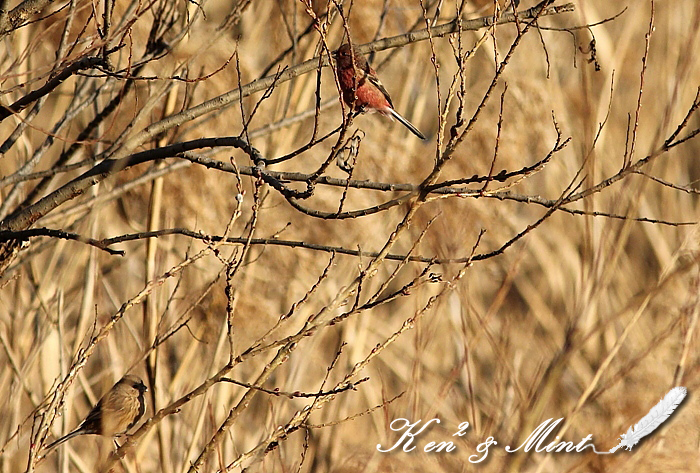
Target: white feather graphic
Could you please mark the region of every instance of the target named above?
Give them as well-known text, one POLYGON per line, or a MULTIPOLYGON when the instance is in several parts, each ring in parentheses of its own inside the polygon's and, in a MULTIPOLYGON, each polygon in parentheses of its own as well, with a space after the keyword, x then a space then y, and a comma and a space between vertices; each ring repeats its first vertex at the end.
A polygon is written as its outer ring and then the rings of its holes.
POLYGON ((654 431, 660 425, 669 417, 683 400, 687 393, 686 387, 675 387, 669 391, 669 393, 645 416, 636 424, 628 429, 627 433, 621 435, 620 442, 617 446, 611 449, 609 453, 613 453, 621 447, 625 447, 629 450, 640 441, 640 439, 654 431))

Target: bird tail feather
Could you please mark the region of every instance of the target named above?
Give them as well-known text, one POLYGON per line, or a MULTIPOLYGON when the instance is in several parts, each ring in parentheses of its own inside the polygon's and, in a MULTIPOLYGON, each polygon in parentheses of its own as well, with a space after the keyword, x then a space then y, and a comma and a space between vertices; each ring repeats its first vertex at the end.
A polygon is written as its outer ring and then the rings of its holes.
POLYGON ((411 132, 422 140, 426 140, 427 138, 411 123, 392 108, 388 108, 392 116, 394 117, 401 123, 411 131, 411 132))
POLYGON ((86 432, 80 428, 78 428, 72 432, 62 437, 48 445, 44 448, 47 452, 50 451, 59 445, 72 438, 82 434, 86 432))

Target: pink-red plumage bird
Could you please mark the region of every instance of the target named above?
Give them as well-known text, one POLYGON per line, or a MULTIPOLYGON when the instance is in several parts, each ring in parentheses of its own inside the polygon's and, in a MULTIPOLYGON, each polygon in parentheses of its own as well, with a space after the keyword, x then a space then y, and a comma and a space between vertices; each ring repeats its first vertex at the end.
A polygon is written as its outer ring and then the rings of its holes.
POLYGON ((344 102, 353 109, 361 113, 370 112, 377 112, 385 116, 396 119, 422 140, 427 139, 417 128, 395 110, 389 94, 377 76, 376 72, 371 68, 366 59, 356 48, 351 47, 349 43, 345 43, 334 53, 338 78, 344 102))

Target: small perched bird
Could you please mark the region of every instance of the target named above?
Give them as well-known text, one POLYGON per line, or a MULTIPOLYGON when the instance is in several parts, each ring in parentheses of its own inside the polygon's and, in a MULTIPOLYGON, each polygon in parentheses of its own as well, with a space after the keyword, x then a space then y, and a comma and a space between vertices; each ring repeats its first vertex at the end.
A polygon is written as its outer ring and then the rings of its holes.
POLYGON ((427 139, 413 124, 396 112, 390 98, 389 94, 363 55, 348 43, 344 43, 334 54, 336 62, 336 70, 344 102, 352 108, 362 113, 375 111, 390 118, 394 117, 418 137, 423 140, 427 139))
POLYGON ((45 449, 49 450, 74 437, 85 434, 94 434, 113 437, 126 432, 136 424, 145 412, 145 401, 144 394, 148 389, 139 377, 132 375, 126 375, 119 381, 100 399, 77 429, 48 445, 45 449))

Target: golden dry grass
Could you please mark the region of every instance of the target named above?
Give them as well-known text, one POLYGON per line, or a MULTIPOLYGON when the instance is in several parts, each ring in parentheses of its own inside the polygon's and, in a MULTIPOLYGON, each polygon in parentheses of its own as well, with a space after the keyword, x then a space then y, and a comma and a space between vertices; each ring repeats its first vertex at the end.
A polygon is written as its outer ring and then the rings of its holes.
MULTIPOLYGON (((660 184, 647 176, 690 188, 699 177, 697 138, 663 153, 641 170, 568 207, 620 215, 626 220, 556 212, 499 256, 472 263, 459 281, 451 282, 464 265, 443 263, 430 268, 441 280, 422 283, 399 297, 302 337, 263 383, 265 389, 310 393, 331 388, 418 313, 420 317, 352 379, 370 378, 352 390, 326 399, 304 424, 269 450, 250 456, 250 471, 386 472, 431 471, 613 472, 699 471, 697 318, 700 310, 697 224, 679 226, 631 220, 636 216, 672 222, 697 222, 697 195, 660 184), (590 433, 598 450, 607 450, 674 385, 688 386, 689 396, 665 427, 629 451, 613 455, 504 452, 505 445, 519 445, 542 420, 564 417, 568 428, 563 437, 576 443, 590 433), (442 421, 418 438, 415 452, 379 453, 376 445, 393 445, 400 435, 388 427, 393 418, 434 419, 442 421), (489 435, 498 441, 484 463, 471 464, 469 458, 489 435), (453 441, 458 448, 450 453, 420 453, 427 441, 453 441), (471 425, 464 437, 451 436, 465 420, 471 425)), ((148 359, 157 368, 147 417, 201 385, 229 361, 227 305, 231 306, 232 349, 237 357, 268 331, 316 284, 330 258, 329 253, 270 245, 250 247, 226 292, 225 261, 241 257, 241 245, 221 246, 151 288, 149 283, 208 245, 177 234, 160 238, 150 252, 145 239, 117 245, 127 253, 123 258, 74 241, 34 237, 0 280, 0 405, 1 471, 26 471, 31 431, 60 380, 76 372, 47 441, 75 427, 102 393, 128 370, 145 378, 148 359), (128 309, 79 370, 70 369, 91 336, 146 286, 150 297, 128 309), (183 321, 189 322, 150 353, 152 340, 183 321)), ((521 169, 545 157, 556 139, 551 113, 570 142, 546 167, 509 188, 513 193, 557 200, 580 168, 584 190, 619 172, 635 119, 650 11, 649 1, 611 2, 575 2, 576 12, 542 18, 539 25, 561 28, 595 23, 627 9, 619 18, 588 30, 527 32, 473 130, 441 173, 441 180, 488 174, 493 158, 503 83, 507 85, 495 172, 521 169), (593 34, 599 72, 587 61, 593 34)), ((138 75, 157 79, 139 81, 72 161, 87 159, 160 119, 253 81, 309 22, 302 2, 251 2, 230 29, 217 29, 232 7, 228 1, 204 3, 205 19, 193 3, 171 3, 195 20, 188 35, 165 57, 147 64, 138 75), (219 69, 237 48, 240 57, 206 80, 186 83, 169 79, 175 75, 201 77, 219 69)), ((221 236, 237 206, 234 175, 183 163, 160 179, 130 184, 153 168, 183 162, 173 159, 121 171, 49 213, 33 226, 57 228, 98 239, 136 232, 155 229, 181 227, 221 236)), ((421 143, 400 126, 375 115, 359 116, 352 125, 365 131, 353 179, 419 184, 434 167, 439 104, 429 42, 424 41, 377 54, 373 61, 398 110, 432 138, 421 143)), ((632 162, 657 152, 686 114, 700 85, 699 38, 700 6, 692 0, 656 3, 632 162)), ((439 258, 469 257, 481 229, 487 230, 475 252, 492 252, 545 214, 546 208, 521 202, 451 196, 422 204, 390 252, 405 255, 434 217, 414 254, 439 258)), ((113 471, 186 472, 248 390, 222 381, 211 386, 146 432, 113 471)), ((380 250, 411 207, 408 202, 365 218, 321 220, 295 211, 276 190, 261 185, 254 235, 374 252, 380 250)), ((1 48, 2 104, 9 104, 45 83, 67 14, 67 10, 7 35, 1 48)), ((240 412, 198 471, 216 471, 256 448, 314 400, 256 392, 240 412)), ((334 317, 351 308, 356 292, 340 305, 334 299, 354 282, 372 258, 336 255, 327 275, 306 302, 265 339, 269 343, 297 333, 311 315, 331 306, 334 317)), ((383 1, 356 1, 347 22, 357 44, 424 28, 419 1, 392 2, 378 34, 383 1)), ((73 76, 53 92, 17 142, 0 160, 0 177, 10 176, 37 151, 68 105, 81 78, 73 76)), ((252 118, 249 131, 314 108, 317 75, 313 71, 278 85, 252 118)), ((134 152, 203 137, 234 136, 241 132, 241 108, 236 104, 185 124, 139 146, 134 152)), ((83 437, 70 441, 36 467, 36 471, 96 471, 113 450, 110 439, 83 437)), ((469 119, 494 77, 494 41, 490 37, 466 63, 464 108, 469 119)), ((309 141, 313 116, 250 140, 269 159, 290 152, 309 141)), ((64 129, 32 172, 48 169, 115 91, 107 90, 64 129)), ((134 22, 115 65, 123 66, 143 54, 152 19, 145 13, 134 22)), ((312 173, 332 150, 333 138, 272 169, 312 173)), ((281 350, 277 345, 237 365, 227 376, 252 384, 281 350)), ((457 69, 447 38, 435 38, 442 100, 457 69)), ((253 211, 254 178, 242 176, 245 196, 230 236, 248 236, 253 211)), ((369 208, 401 194, 350 188, 344 210, 369 208)), ((337 210, 342 189, 319 186, 304 205, 329 212, 337 210)), ((398 263, 385 260, 361 286, 363 303, 389 278, 398 263)), ((305 36, 279 66, 295 65, 317 54, 318 34, 305 36)), ((77 1, 73 35, 87 22, 86 34, 96 41, 92 2, 77 1)), ((426 264, 408 263, 383 291, 388 295, 418 276, 426 264)), ((512 24, 496 28, 498 57, 501 61, 516 35, 512 24)), ((320 131, 329 131, 343 119, 337 102, 320 112, 320 131)), ((242 151, 223 147, 213 157, 245 167, 252 163, 242 151)), ((331 47, 340 43, 344 26, 337 16, 326 33, 331 47)), ((3 142, 28 113, 9 116, 0 126, 3 142)), ((338 96, 327 67, 320 87, 324 101, 338 96)), ((90 168, 84 167, 57 177, 49 192, 90 168)), ((35 180, 20 185, 10 211, 30 192, 35 180)), ((485 32, 464 32, 463 46, 470 50, 485 32)), ((261 92, 242 100, 246 115, 254 109, 261 92)), ((454 18, 452 4, 443 6, 440 24, 454 18)), ((114 19, 124 16, 127 3, 117 2, 114 19)), ((694 115, 681 137, 700 126, 694 115)), ((2 200, 8 199, 13 185, 2 184, 2 200)), ((333 163, 327 174, 346 178, 333 163)), ((455 124, 456 99, 446 126, 455 124)), ((71 57, 92 46, 80 42, 71 57)), ((466 17, 479 16, 470 4, 466 17)))

